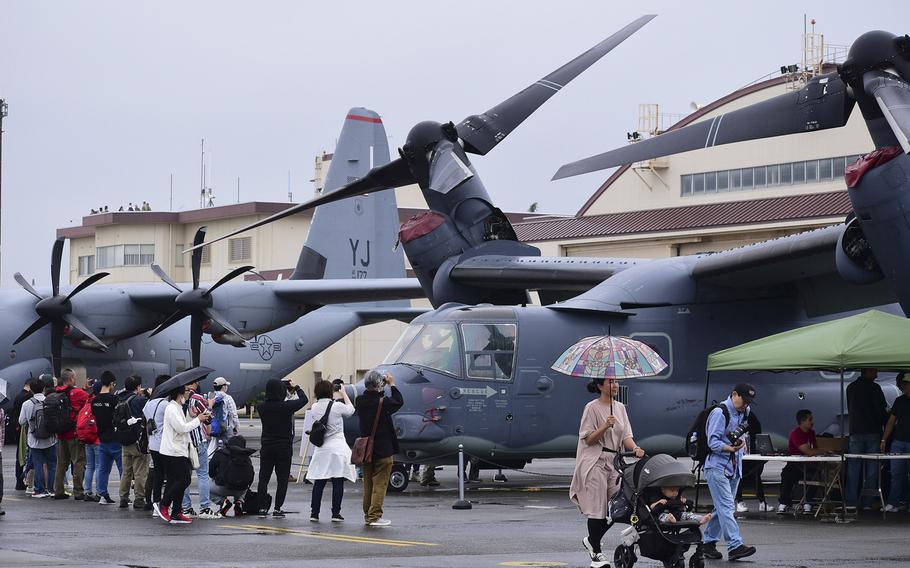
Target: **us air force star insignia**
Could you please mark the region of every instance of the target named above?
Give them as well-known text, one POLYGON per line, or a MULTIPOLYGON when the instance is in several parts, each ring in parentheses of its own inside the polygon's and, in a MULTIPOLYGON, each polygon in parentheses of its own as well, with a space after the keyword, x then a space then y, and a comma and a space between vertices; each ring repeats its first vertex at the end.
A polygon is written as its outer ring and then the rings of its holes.
POLYGON ((280 342, 275 342, 267 335, 258 335, 254 339, 250 344, 250 350, 257 351, 262 360, 270 360, 276 351, 281 351, 282 346, 280 342))

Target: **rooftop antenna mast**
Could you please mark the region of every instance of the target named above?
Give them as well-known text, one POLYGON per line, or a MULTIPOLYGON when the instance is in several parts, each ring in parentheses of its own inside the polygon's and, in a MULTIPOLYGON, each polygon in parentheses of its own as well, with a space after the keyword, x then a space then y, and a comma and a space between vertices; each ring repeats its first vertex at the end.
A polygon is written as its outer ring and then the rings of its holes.
MULTIPOLYGON (((2 147, 3 125, 3 119, 8 116, 8 105, 5 99, 0 99, 0 188, 2 188, 2 147)), ((0 196, 2 196, 2 189, 0 189, 0 196)))
POLYGON ((287 194, 288 198, 288 202, 293 202, 293 196, 291 186, 291 172, 292 171, 288 170, 288 192, 287 194))
POLYGON ((206 195, 205 186, 205 164, 204 162, 205 158, 204 141, 204 137, 201 141, 200 170, 200 208, 205 208, 205 193, 206 195))

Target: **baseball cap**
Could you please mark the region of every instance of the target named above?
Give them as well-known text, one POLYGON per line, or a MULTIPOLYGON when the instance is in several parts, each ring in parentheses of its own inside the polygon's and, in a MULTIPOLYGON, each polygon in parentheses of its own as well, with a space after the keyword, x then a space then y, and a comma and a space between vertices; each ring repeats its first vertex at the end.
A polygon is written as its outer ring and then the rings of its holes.
POLYGON ((217 377, 212 383, 216 386, 222 386, 229 385, 232 384, 223 377, 217 377))
POLYGON ((43 383, 47 387, 54 387, 54 376, 49 373, 44 373, 39 376, 39 378, 43 383))
POLYGON ((748 383, 740 383, 735 386, 733 390, 735 392, 748 404, 753 404, 756 393, 755 387, 748 383))

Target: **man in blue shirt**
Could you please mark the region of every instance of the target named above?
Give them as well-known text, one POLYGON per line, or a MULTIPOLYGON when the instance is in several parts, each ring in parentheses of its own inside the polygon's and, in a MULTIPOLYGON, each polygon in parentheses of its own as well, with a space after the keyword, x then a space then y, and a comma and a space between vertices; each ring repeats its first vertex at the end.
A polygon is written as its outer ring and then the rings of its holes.
POLYGON ((734 516, 735 508, 735 496, 742 477, 742 457, 745 444, 740 436, 734 443, 728 435, 742 424, 746 424, 750 404, 754 401, 755 389, 752 385, 744 383, 736 385, 729 397, 720 404, 726 409, 716 408, 708 415, 706 430, 709 452, 704 465, 704 470, 714 507, 712 518, 705 527, 703 553, 706 559, 720 559, 723 555, 715 548, 722 535, 728 547, 728 560, 736 560, 750 556, 757 551, 754 547, 744 545, 734 516))

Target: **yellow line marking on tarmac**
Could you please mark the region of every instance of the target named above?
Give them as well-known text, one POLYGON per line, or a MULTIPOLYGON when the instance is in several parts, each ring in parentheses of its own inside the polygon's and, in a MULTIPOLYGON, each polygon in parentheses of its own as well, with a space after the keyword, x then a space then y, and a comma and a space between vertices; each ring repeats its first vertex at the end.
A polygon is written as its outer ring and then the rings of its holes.
POLYGON ((285 534, 325 540, 339 541, 362 544, 371 544, 398 547, 425 546, 439 546, 436 543, 387 539, 381 539, 352 535, 334 534, 324 533, 313 531, 306 531, 282 528, 263 525, 218 525, 222 528, 250 531, 259 531, 268 532, 276 534, 285 534))

